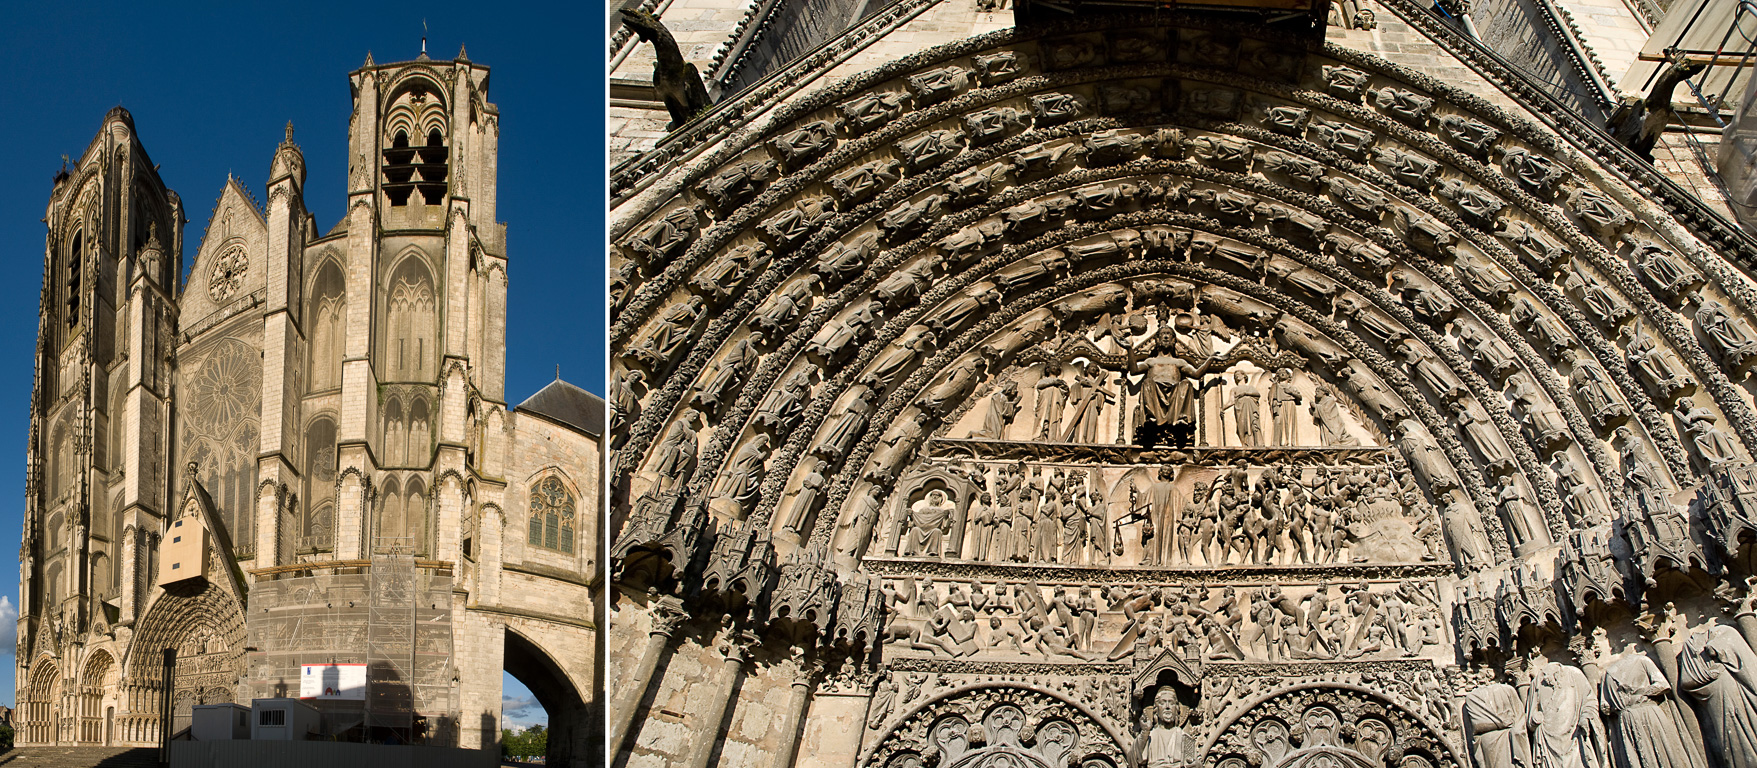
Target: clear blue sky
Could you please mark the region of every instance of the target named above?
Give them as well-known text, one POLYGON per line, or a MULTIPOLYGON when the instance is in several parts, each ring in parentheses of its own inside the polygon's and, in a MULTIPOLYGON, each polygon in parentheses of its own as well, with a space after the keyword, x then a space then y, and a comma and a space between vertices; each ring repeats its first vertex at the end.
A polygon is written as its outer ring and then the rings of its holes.
MULTIPOLYGON (((24 462, 45 229, 41 221, 61 155, 80 156, 107 110, 119 104, 131 111, 139 136, 166 183, 180 195, 186 208, 185 265, 190 261, 229 172, 262 199, 270 159, 290 119, 308 165, 306 200, 322 232, 343 214, 350 93, 346 77, 371 52, 378 63, 412 59, 419 53, 425 17, 430 56, 450 60, 464 43, 472 60, 492 68, 489 97, 502 110, 498 217, 507 223, 510 272, 507 395, 515 403, 553 379, 558 364, 563 378, 598 394, 604 391, 603 103, 604 15, 591 3, 532 8, 516 4, 427 2, 396 7, 354 3, 5 3, 0 19, 0 468, 0 552, 17 552, 22 521, 24 462)), ((0 568, 0 654, 0 703, 12 705, 17 568, 0 568)), ((529 699, 528 691, 508 689, 509 698, 529 699)))

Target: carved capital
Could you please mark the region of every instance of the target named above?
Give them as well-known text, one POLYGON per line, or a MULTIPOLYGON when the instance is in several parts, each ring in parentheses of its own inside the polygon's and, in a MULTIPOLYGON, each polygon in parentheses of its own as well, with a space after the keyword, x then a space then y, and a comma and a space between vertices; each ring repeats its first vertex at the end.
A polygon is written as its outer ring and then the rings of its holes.
POLYGON ((651 611, 652 623, 648 634, 662 636, 669 639, 687 618, 688 614, 684 610, 680 600, 668 597, 657 601, 651 611))

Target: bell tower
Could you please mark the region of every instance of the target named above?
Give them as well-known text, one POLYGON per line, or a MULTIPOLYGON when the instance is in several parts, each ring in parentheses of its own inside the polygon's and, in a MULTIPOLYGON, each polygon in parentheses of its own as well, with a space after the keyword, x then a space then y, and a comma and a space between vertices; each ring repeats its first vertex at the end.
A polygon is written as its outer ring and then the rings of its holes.
MULTIPOLYGON (((119 106, 107 113, 101 128, 77 163, 57 173, 45 217, 48 226, 28 452, 27 505, 21 553, 19 680, 42 657, 59 658, 90 635, 129 625, 151 574, 139 561, 153 550, 138 538, 158 532, 168 492, 160 458, 165 454, 170 345, 175 325, 184 215, 178 195, 165 188, 139 140, 129 113, 119 106)), ((21 741, 54 740, 55 733, 21 735, 21 741)))

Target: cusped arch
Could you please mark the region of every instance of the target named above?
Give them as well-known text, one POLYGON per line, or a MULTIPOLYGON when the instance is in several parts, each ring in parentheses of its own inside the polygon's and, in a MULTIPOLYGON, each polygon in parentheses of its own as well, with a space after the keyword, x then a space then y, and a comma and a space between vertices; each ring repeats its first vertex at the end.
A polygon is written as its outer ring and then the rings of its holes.
POLYGON ((1449 768, 1465 765, 1441 729, 1403 705, 1366 688, 1346 683, 1309 683, 1273 690, 1239 706, 1202 745, 1203 764, 1211 768, 1305 768, 1309 766, 1374 766, 1394 764, 1410 768, 1449 768))
POLYGON ((985 682, 957 687, 898 711, 889 711, 890 701, 886 699, 883 710, 875 710, 868 725, 884 730, 857 762, 860 768, 895 768, 935 763, 948 766, 1010 765, 1022 768, 1056 768, 1067 765, 1120 768, 1126 764, 1126 743, 1113 724, 1101 718, 1083 704, 1047 688, 1019 683, 985 682), (981 741, 971 738, 974 733, 984 734, 981 741))

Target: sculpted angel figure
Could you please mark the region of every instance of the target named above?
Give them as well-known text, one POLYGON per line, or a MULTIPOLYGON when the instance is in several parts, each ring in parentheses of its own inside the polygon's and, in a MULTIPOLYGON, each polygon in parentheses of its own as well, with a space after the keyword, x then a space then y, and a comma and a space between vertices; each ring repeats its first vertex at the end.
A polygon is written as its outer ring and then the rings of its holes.
POLYGON ((1069 396, 1070 413, 1062 437, 1063 442, 1096 442, 1098 423, 1105 405, 1114 402, 1115 397, 1107 388, 1109 373, 1088 362, 1077 374, 1069 396))
POLYGON ((985 415, 982 427, 973 436, 999 440, 1004 438, 1005 429, 1019 412, 1020 396, 1018 380, 1010 379, 991 398, 989 408, 985 415))
POLYGON ((1349 432, 1341 401, 1333 391, 1326 387, 1319 387, 1309 409, 1319 430, 1321 444, 1328 446, 1352 446, 1358 444, 1358 440, 1349 432))
POLYGON ((1236 434, 1242 446, 1253 447, 1262 445, 1261 402, 1263 395, 1261 388, 1251 382, 1246 371, 1237 371, 1234 375, 1234 385, 1231 389, 1232 401, 1224 408, 1234 412, 1236 434))
POLYGON ((1292 368, 1281 368, 1275 372, 1270 394, 1271 421, 1273 433, 1273 444, 1277 446, 1291 446, 1297 444, 1297 425, 1296 420, 1297 406, 1301 404, 1303 397, 1294 383, 1292 368))

